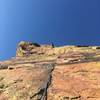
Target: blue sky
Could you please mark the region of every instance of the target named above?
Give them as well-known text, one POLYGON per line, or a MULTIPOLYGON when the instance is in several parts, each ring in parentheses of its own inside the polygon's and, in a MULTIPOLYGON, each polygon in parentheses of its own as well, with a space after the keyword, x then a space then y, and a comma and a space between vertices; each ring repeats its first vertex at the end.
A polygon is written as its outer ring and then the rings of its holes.
POLYGON ((15 56, 16 47, 18 43, 22 40, 35 42, 42 43, 49 43, 53 42, 56 45, 79 45, 77 44, 86 45, 100 45, 100 0, 0 0, 0 60, 3 60, 8 59, 13 56, 15 56))

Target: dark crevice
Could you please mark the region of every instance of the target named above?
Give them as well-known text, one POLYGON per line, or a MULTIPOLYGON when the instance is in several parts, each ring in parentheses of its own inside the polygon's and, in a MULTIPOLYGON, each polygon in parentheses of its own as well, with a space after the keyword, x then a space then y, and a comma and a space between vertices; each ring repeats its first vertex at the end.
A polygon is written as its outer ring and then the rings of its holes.
MULTIPOLYGON (((54 70, 54 66, 56 65, 54 63, 50 64, 51 68, 50 68, 50 71, 49 71, 48 78, 44 85, 43 88, 40 89, 40 91, 32 96, 30 97, 30 100, 33 100, 34 98, 38 96, 37 100, 47 100, 47 94, 48 94, 47 91, 51 83, 51 80, 52 80, 52 72, 54 70)), ((49 65, 49 64, 48 64, 49 65)))
POLYGON ((52 80, 52 73, 54 69, 55 65, 55 63, 51 63, 53 64, 50 64, 51 68, 50 73, 49 71, 48 79, 46 83, 46 84, 42 98, 39 100, 47 100, 47 95, 48 93, 47 92, 52 80), (51 67, 51 65, 52 65, 52 66, 51 67))

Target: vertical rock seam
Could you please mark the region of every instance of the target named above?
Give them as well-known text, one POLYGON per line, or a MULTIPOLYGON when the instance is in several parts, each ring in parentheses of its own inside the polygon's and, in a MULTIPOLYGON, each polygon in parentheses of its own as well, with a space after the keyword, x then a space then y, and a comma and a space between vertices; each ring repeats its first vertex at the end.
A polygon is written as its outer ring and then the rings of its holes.
POLYGON ((49 63, 48 69, 50 66, 50 70, 47 81, 45 84, 45 89, 42 97, 41 100, 47 100, 48 89, 51 84, 52 77, 52 73, 54 69, 55 65, 55 63, 51 63, 50 65, 49 63))
MULTIPOLYGON (((38 100, 47 100, 48 96, 47 98, 48 93, 48 89, 51 84, 52 77, 52 73, 54 69, 55 65, 55 63, 50 63, 48 64, 43 64, 43 67, 46 69, 48 69, 48 76, 46 80, 43 85, 38 92, 39 93, 34 94, 31 98, 30 96, 30 100, 35 100, 35 97, 38 96, 38 100), (40 96, 42 97, 39 97, 40 96)), ((38 66, 38 65, 37 64, 37 66, 38 66)))

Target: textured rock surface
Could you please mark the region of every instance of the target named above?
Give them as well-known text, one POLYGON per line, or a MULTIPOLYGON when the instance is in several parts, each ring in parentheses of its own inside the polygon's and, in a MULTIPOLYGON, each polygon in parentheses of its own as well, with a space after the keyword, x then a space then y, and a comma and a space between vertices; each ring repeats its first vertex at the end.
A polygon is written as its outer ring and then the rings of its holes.
POLYGON ((100 100, 100 63, 98 62, 91 62, 87 63, 72 64, 68 65, 57 65, 55 66, 55 70, 53 72, 52 77, 53 77, 51 86, 49 87, 48 94, 48 100, 100 100))
POLYGON ((0 100, 100 100, 100 51, 100 47, 94 46, 96 47, 87 46, 81 47, 83 46, 71 46, 55 47, 52 45, 40 45, 36 43, 24 42, 23 40, 18 46, 17 50, 16 57, 6 61, 0 62, 0 100))

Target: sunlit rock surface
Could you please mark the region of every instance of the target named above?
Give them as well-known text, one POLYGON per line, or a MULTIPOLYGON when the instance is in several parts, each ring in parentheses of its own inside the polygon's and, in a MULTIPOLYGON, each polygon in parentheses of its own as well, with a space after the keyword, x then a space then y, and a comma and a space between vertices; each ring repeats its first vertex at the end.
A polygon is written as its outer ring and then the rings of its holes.
POLYGON ((49 45, 40 45, 36 43, 25 42, 23 41, 19 43, 16 53, 16 57, 14 57, 11 59, 6 61, 0 62, 0 100, 100 100, 100 47, 96 46, 72 46, 54 47, 54 45, 53 44, 49 45))

